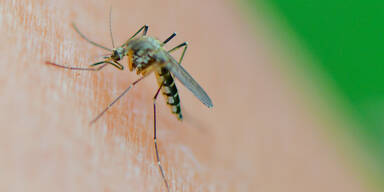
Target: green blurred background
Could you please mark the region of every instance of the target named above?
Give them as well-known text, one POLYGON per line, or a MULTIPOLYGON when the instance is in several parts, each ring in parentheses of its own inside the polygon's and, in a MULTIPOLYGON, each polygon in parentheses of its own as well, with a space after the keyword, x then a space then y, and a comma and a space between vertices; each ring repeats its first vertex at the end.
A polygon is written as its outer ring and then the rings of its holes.
MULTIPOLYGON (((307 66, 315 65, 316 71, 307 70, 313 74, 307 74, 307 77, 316 76, 321 73, 331 80, 327 81, 336 93, 326 93, 330 95, 335 94, 342 104, 334 106, 330 106, 328 110, 333 110, 332 107, 340 106, 336 110, 341 116, 345 116, 354 121, 354 126, 335 131, 344 134, 352 135, 353 142, 363 149, 364 153, 354 155, 367 155, 370 161, 363 161, 358 169, 380 189, 384 189, 384 163, 384 117, 384 66, 383 50, 384 42, 384 1, 368 1, 364 2, 352 1, 332 1, 328 0, 318 1, 294 0, 289 1, 283 0, 246 0, 246 5, 251 5, 252 15, 259 18, 264 15, 266 20, 271 19, 277 24, 281 23, 282 32, 276 32, 276 34, 283 34, 284 30, 289 31, 292 35, 277 37, 275 38, 296 38, 296 42, 300 42, 300 47, 304 47, 306 52, 316 61, 307 66)), ((285 48, 296 46, 287 44, 285 48)), ((295 67, 304 67, 300 65, 295 67)), ((323 98, 326 100, 331 98, 323 98)))

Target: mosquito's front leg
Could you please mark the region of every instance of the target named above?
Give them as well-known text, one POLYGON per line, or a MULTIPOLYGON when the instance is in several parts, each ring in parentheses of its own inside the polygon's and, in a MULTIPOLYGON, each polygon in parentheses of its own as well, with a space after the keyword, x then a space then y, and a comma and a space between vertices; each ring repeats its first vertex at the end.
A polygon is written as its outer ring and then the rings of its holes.
POLYGON ((120 70, 123 70, 124 68, 124 66, 118 62, 116 61, 109 61, 105 63, 108 63, 112 65, 120 70))
POLYGON ((70 67, 62 65, 57 64, 49 61, 44 62, 49 65, 50 65, 61 68, 72 70, 77 70, 94 71, 98 71, 104 68, 108 63, 104 61, 98 62, 90 65, 91 67, 86 68, 80 67, 70 67), (96 68, 92 67, 92 66, 96 66, 98 65, 102 65, 96 68))

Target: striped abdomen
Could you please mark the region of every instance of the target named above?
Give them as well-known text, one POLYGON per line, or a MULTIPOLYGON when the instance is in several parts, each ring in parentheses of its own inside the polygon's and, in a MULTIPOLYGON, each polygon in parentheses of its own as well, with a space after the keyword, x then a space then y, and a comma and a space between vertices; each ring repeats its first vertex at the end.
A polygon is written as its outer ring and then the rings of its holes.
POLYGON ((161 67, 156 73, 156 77, 159 84, 160 86, 161 82, 163 84, 162 91, 163 95, 164 95, 168 105, 170 105, 171 111, 171 112, 175 114, 180 121, 182 119, 182 115, 180 105, 180 101, 177 89, 175 82, 167 68, 161 67))

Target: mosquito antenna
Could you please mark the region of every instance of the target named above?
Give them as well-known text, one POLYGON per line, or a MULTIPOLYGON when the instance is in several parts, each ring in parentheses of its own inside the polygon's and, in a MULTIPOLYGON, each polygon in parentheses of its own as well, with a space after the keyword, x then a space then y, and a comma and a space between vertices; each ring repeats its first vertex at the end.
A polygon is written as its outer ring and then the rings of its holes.
POLYGON ((115 48, 114 39, 113 40, 112 25, 112 18, 111 20, 112 14, 112 4, 110 5, 109 16, 109 21, 110 35, 112 43, 113 48, 115 48))
POLYGON ((97 43, 87 38, 84 34, 80 32, 76 25, 73 23, 72 22, 72 26, 77 33, 85 40, 93 45, 108 51, 112 51, 112 50, 97 43))

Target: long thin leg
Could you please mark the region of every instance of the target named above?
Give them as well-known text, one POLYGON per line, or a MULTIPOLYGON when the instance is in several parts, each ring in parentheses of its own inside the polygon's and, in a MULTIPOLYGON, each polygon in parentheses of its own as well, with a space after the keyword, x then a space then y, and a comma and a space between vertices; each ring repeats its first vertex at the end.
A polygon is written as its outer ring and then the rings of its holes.
POLYGON ((171 40, 172 38, 176 36, 176 32, 173 33, 173 34, 166 39, 163 43, 164 44, 165 44, 171 40))
POLYGON ((182 47, 184 47, 184 49, 181 56, 179 60, 179 62, 180 66, 183 59, 184 55, 188 47, 188 42, 184 42, 179 45, 175 47, 168 51, 170 53, 182 47))
POLYGON ((143 26, 132 36, 121 46, 125 46, 129 41, 135 37, 143 30, 145 30, 143 32, 143 36, 146 36, 148 29, 148 25, 145 25, 143 26))
POLYGON ((96 68, 88 67, 89 68, 75 67, 69 67, 57 64, 52 62, 46 61, 45 63, 49 65, 50 65, 61 68, 72 70, 77 70, 94 71, 98 71, 104 68, 108 63, 103 62, 105 61, 95 63, 90 66, 94 66, 102 64, 104 64, 96 68))
POLYGON ((144 25, 144 29, 143 36, 146 36, 147 34, 148 29, 148 25, 144 25))
MULTIPOLYGON (((116 61, 106 61, 106 63, 108 63, 112 65, 120 70, 123 70, 124 68, 125 67, 118 62, 116 61)), ((90 65, 93 66, 95 65, 90 65)))
POLYGON ((156 156, 159 168, 160 171, 165 184, 168 192, 169 192, 169 188, 167 180, 165 177, 165 174, 160 162, 160 159, 158 150, 157 139, 156 122, 156 101, 160 91, 163 85, 163 83, 162 83, 156 93, 153 99, 154 115, 154 141, 156 156))
POLYGON ((127 88, 114 100, 100 113, 89 123, 91 124, 95 123, 107 110, 111 107, 123 96, 134 86, 140 81, 146 77, 147 76, 143 76, 141 77, 137 80, 135 81, 127 88))
POLYGON ((82 38, 95 46, 96 46, 103 49, 108 51, 112 51, 112 50, 95 42, 87 38, 84 34, 80 32, 76 25, 73 23, 72 24, 72 25, 75 30, 82 38))

